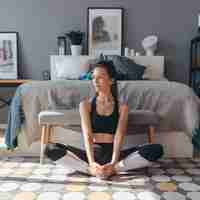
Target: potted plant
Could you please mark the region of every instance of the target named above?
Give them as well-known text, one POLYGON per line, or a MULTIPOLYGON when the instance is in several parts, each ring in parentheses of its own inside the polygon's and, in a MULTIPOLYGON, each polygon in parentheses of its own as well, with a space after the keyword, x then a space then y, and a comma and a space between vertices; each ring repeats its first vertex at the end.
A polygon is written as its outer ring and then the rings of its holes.
POLYGON ((70 42, 71 40, 71 51, 72 55, 81 55, 82 47, 82 42, 84 37, 84 33, 80 31, 72 31, 74 30, 70 31, 67 34, 66 32, 66 37, 69 38, 70 42))

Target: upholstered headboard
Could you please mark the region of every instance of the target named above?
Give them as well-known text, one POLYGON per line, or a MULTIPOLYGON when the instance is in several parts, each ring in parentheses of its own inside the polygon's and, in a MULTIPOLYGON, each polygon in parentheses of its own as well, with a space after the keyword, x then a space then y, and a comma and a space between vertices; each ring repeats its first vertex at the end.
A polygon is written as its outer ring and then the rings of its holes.
MULTIPOLYGON (((50 60, 50 64, 51 78, 53 80, 58 79, 63 77, 64 78, 67 73, 70 73, 72 79, 76 76, 74 75, 80 74, 84 72, 84 66, 88 61, 89 60, 95 59, 95 57, 91 56, 64 56, 52 55, 50 60)), ((132 59, 138 64, 146 66, 146 71, 144 75, 146 77, 143 77, 149 79, 149 75, 158 80, 166 79, 164 77, 164 56, 133 56, 135 57, 130 57, 128 58, 132 59)))

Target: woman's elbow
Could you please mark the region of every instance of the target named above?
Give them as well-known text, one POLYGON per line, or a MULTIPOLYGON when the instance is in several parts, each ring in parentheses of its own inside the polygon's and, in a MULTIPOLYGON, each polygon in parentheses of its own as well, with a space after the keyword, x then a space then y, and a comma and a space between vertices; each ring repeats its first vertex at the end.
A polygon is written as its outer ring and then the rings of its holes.
POLYGON ((87 132, 89 133, 83 133, 84 137, 84 140, 90 142, 94 141, 93 140, 93 137, 91 133, 87 132))

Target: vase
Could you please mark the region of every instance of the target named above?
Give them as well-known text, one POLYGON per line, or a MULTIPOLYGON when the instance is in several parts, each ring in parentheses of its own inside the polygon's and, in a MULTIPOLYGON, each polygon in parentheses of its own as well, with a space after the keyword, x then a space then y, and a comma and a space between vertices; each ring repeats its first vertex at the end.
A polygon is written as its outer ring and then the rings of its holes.
POLYGON ((81 55, 82 50, 82 46, 80 45, 71 45, 71 52, 72 56, 77 56, 81 55))

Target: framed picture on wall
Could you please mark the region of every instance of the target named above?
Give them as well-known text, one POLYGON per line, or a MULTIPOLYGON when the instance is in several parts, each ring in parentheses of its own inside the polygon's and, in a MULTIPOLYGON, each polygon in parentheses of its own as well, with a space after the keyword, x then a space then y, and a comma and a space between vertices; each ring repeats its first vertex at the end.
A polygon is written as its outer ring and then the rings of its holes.
POLYGON ((124 12, 123 8, 103 7, 104 8, 94 7, 90 7, 88 8, 87 17, 87 37, 88 55, 93 55, 98 56, 102 53, 105 55, 122 55, 123 33, 123 18, 124 12))
POLYGON ((18 77, 18 33, 16 32, 0 32, 0 79, 17 79, 18 77))

